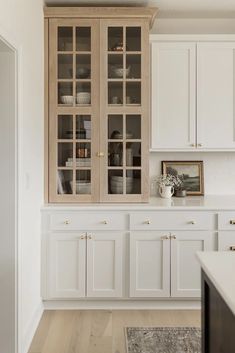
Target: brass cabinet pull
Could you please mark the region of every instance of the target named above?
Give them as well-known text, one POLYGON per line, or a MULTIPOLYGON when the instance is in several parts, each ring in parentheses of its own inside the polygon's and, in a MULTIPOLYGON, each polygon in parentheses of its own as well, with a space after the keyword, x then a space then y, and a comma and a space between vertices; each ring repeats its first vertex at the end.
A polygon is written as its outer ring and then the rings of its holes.
POLYGON ((161 237, 161 240, 169 240, 171 238, 169 236, 165 235, 161 237))
POLYGON ((229 250, 231 251, 235 251, 235 246, 230 246, 229 250))
POLYGON ((235 225, 235 220, 230 220, 230 224, 233 225, 235 225))
POLYGON ((97 157, 104 157, 104 152, 98 152, 97 155, 97 157))

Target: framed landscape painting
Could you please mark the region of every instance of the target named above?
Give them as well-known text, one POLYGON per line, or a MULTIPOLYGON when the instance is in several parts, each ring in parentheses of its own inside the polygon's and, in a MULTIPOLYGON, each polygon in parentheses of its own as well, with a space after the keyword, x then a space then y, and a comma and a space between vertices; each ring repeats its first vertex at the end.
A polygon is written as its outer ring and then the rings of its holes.
POLYGON ((183 181, 183 185, 187 192, 187 195, 204 195, 203 161, 162 161, 162 174, 168 174, 172 175, 177 176, 183 181))

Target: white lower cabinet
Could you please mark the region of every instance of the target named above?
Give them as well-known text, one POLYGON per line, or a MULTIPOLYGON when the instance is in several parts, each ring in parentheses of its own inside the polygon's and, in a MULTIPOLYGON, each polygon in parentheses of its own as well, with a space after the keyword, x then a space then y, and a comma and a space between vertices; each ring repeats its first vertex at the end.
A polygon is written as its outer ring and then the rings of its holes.
POLYGON ((214 250, 214 233, 207 231, 203 231, 181 232, 177 231, 172 233, 171 238, 171 297, 200 297, 201 293, 200 289, 201 287, 201 272, 200 265, 196 257, 196 252, 201 251, 207 251, 214 250))
POLYGON ((171 232, 167 234, 161 231, 149 231, 147 232, 132 232, 130 236, 130 297, 137 297, 200 297, 200 266, 196 258, 196 251, 206 251, 214 249, 214 233, 205 231, 183 231, 171 232))
POLYGON ((86 281, 85 277, 86 257, 86 242, 84 234, 56 233, 52 233, 49 235, 48 264, 48 290, 50 298, 80 298, 85 297, 85 285, 86 281))
POLYGON ((62 233, 52 233, 49 235, 48 264, 48 290, 49 298, 55 299, 66 298, 101 297, 118 297, 122 296, 122 241, 123 233, 119 232, 85 232, 80 234, 62 233))
POLYGON ((87 297, 122 297, 122 238, 123 234, 119 232, 113 232, 96 232, 88 233, 87 248, 87 297))
POLYGON ((130 297, 166 297, 170 296, 170 242, 162 239, 163 233, 154 231, 142 232, 136 232, 130 233, 130 297))

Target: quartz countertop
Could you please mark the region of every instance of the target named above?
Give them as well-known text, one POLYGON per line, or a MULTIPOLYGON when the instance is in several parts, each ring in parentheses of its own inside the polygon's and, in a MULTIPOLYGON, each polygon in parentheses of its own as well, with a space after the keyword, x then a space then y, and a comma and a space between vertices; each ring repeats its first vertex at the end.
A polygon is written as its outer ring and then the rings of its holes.
POLYGON ((222 297, 235 316, 235 252, 198 252, 197 255, 202 268, 215 287, 222 297))
POLYGON ((147 210, 211 210, 235 210, 235 195, 208 195, 204 196, 190 196, 183 198, 178 198, 174 197, 171 199, 165 199, 158 197, 151 197, 148 203, 126 203, 128 204, 120 203, 85 203, 81 204, 77 203, 71 204, 62 203, 54 204, 47 204, 43 205, 42 210, 113 210, 126 210, 130 211, 147 210))

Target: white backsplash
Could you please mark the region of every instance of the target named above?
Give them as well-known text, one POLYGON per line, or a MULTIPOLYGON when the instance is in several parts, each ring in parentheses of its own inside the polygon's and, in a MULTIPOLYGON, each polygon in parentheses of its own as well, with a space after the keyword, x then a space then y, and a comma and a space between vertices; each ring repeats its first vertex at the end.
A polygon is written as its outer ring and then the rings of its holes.
POLYGON ((151 152, 150 155, 150 180, 151 196, 155 196, 157 191, 156 184, 157 183, 153 183, 154 178, 161 173, 161 160, 202 160, 204 163, 204 176, 205 194, 212 195, 218 194, 219 195, 226 195, 235 194, 235 153, 231 152, 224 152, 192 153, 188 152, 184 153, 180 152, 170 152, 172 153, 164 152, 151 152))

